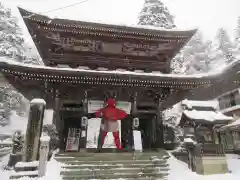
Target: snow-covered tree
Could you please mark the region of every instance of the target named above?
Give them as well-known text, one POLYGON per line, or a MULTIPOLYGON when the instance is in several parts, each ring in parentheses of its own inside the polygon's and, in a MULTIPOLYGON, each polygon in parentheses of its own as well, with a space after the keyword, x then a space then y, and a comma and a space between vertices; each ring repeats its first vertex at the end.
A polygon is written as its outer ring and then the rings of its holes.
POLYGON ((213 61, 214 57, 214 55, 211 41, 204 41, 203 35, 199 30, 191 39, 176 56, 177 57, 173 58, 171 66, 174 73, 194 74, 199 73, 209 72, 211 69, 211 65, 213 61))
POLYGON ((3 4, 0 3, 0 56, 5 56, 13 58, 18 61, 24 61, 25 57, 25 52, 24 41, 21 30, 17 22, 17 19, 11 15, 11 10, 4 7, 3 4))
POLYGON ((235 42, 236 42, 240 43, 240 17, 238 17, 237 20, 237 26, 235 30, 235 42))
POLYGON ((184 60, 183 51, 181 50, 171 61, 171 69, 172 73, 177 74, 184 74, 185 70, 184 64, 184 60))
POLYGON ((203 36, 201 33, 202 32, 198 32, 189 42, 185 48, 186 48, 184 51, 184 57, 186 61, 184 62, 185 64, 186 70, 186 74, 193 74, 200 73, 209 72, 211 68, 211 61, 213 61, 211 55, 212 48, 211 43, 211 41, 204 41, 203 36))
MULTIPOLYGON (((21 29, 18 24, 17 18, 13 16, 10 9, 5 8, 1 2, 0 5, 0 57, 7 60, 11 58, 13 60, 20 62, 27 63, 39 60, 35 57, 33 61, 30 55, 28 55, 29 51, 29 45, 25 44, 23 35, 21 29)), ((3 104, 4 114, 5 119, 8 118, 12 110, 16 111, 18 114, 22 114, 27 108, 26 101, 22 95, 18 92, 3 78, 0 73, 0 103, 3 104)), ((39 64, 38 62, 33 64, 39 64)))
POLYGON ((157 27, 161 27, 167 29, 171 29, 176 27, 174 23, 174 18, 170 13, 167 7, 159 0, 145 0, 144 6, 143 7, 140 13, 138 23, 140 25, 148 25, 157 27))
POLYGON ((234 45, 233 56, 237 59, 235 60, 239 60, 240 56, 240 17, 238 17, 237 20, 237 25, 235 31, 234 41, 234 45))
POLYGON ((171 108, 167 109, 163 112, 163 116, 164 124, 173 129, 175 137, 178 138, 175 140, 179 140, 183 133, 181 128, 178 125, 179 122, 182 114, 181 108, 179 103, 175 105, 171 108))
POLYGON ((225 29, 221 28, 218 31, 216 36, 215 41, 214 49, 216 53, 215 54, 216 58, 215 56, 216 61, 222 61, 222 65, 223 63, 227 64, 231 62, 235 59, 234 54, 234 46, 230 39, 230 37, 225 29))

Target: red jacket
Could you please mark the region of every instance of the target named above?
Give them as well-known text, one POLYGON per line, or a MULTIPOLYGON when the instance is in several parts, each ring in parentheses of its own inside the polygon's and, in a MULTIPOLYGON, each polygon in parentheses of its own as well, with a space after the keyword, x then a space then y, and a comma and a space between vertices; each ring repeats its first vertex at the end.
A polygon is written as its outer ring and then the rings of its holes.
POLYGON ((116 101, 113 99, 109 98, 107 101, 107 106, 99 110, 95 113, 95 117, 102 117, 105 119, 103 120, 110 121, 108 120, 113 121, 121 120, 127 117, 129 115, 126 112, 118 108, 116 108, 116 101))

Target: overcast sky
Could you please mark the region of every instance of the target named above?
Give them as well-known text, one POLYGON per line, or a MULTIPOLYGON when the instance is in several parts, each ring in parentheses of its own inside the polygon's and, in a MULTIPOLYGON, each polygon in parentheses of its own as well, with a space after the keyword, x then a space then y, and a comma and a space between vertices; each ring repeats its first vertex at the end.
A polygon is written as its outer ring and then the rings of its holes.
MULTIPOLYGON (((90 0, 87 2, 71 7, 49 13, 43 13, 53 9, 83 1, 85 0, 2 0, 5 4, 13 9, 17 16, 20 16, 16 9, 16 6, 20 6, 23 8, 54 17, 59 17, 78 20, 89 21, 98 21, 107 23, 122 24, 137 24, 137 17, 143 6, 144 0, 90 0)), ((187 29, 199 27, 207 38, 211 40, 214 36, 216 31, 220 26, 228 29, 230 33, 234 33, 232 31, 236 26, 237 17, 240 16, 240 0, 162 0, 168 7, 175 18, 176 23, 179 29, 187 29)))

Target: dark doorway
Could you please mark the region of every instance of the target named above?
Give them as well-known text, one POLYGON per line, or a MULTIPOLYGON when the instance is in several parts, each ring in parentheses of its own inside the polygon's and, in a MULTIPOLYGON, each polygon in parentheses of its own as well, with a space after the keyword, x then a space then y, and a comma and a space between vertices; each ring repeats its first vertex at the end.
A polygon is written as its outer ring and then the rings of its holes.
POLYGON ((141 132, 142 140, 142 144, 143 150, 145 150, 153 148, 153 143, 154 145, 153 139, 154 141, 153 126, 152 128, 153 124, 152 123, 153 115, 148 114, 144 114, 140 116, 139 120, 140 124, 139 125, 139 129, 141 132))
POLYGON ((132 122, 133 122, 131 118, 128 118, 121 121, 121 140, 123 148, 130 151, 131 149, 132 151, 133 143, 133 139, 132 126, 132 122))

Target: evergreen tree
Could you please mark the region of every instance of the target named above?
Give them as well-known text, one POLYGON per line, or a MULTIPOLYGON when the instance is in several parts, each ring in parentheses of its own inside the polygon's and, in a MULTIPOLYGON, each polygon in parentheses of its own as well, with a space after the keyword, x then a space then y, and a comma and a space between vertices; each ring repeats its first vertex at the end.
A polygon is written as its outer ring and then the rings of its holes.
MULTIPOLYGON (((0 57, 2 57, 7 60, 9 58, 19 62, 23 62, 27 60, 26 52, 27 52, 26 44, 24 44, 24 41, 21 30, 19 26, 16 18, 12 16, 10 9, 5 8, 1 2, 0 4, 0 57)), ((4 113, 3 112, 4 119, 9 119, 10 113, 13 109, 19 113, 19 109, 21 112, 25 106, 26 107, 23 96, 12 88, 2 76, 0 73, 0 101, 3 105, 4 113)), ((24 110, 26 110, 25 107, 24 110)))
POLYGON ((222 65, 223 63, 227 64, 231 62, 235 59, 234 54, 234 46, 230 39, 230 38, 226 30, 222 28, 220 28, 217 33, 215 40, 215 47, 214 47, 216 54, 216 61, 221 59, 222 61, 222 65))
POLYGON ((200 73, 209 72, 211 67, 210 65, 212 60, 210 57, 211 49, 211 42, 209 41, 205 42, 203 39, 203 36, 201 32, 198 32, 189 42, 185 48, 186 48, 184 51, 184 58, 186 59, 185 63, 186 71, 187 74, 191 74, 200 73))
POLYGON ((4 8, 3 4, 0 3, 0 56, 6 56, 12 58, 13 58, 18 61, 24 61, 25 57, 24 39, 23 38, 21 30, 18 25, 17 23, 17 19, 16 18, 12 16, 10 9, 8 9, 4 8))
POLYGON ((237 26, 235 30, 235 43, 236 41, 239 45, 240 43, 240 15, 237 19, 237 26))
POLYGON ((213 52, 212 45, 211 41, 204 41, 202 33, 199 30, 191 39, 176 56, 172 61, 172 69, 174 73, 194 74, 199 73, 209 72, 211 70, 211 66, 213 59, 213 52))
POLYGON ((171 61, 171 72, 175 74, 184 74, 185 70, 184 64, 184 60, 183 51, 181 50, 171 61))
POLYGON ((238 17, 237 20, 237 26, 235 30, 234 43, 234 51, 233 49, 232 53, 236 60, 237 58, 237 61, 240 57, 240 17, 238 17))
POLYGON ((157 27, 161 27, 167 29, 171 29, 176 27, 174 23, 174 18, 170 13, 167 7, 159 0, 145 0, 145 2, 143 8, 140 13, 139 18, 138 24, 141 25, 148 25, 157 27))

